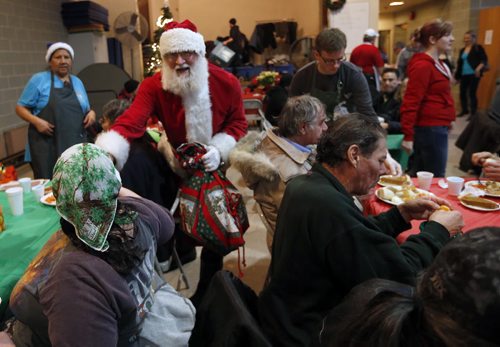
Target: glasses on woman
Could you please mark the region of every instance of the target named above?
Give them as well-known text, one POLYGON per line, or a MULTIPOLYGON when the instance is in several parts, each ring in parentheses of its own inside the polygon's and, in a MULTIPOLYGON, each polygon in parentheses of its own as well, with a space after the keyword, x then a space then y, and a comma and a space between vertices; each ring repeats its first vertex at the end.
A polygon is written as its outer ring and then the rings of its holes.
POLYGON ((187 52, 183 52, 169 53, 165 54, 165 58, 170 61, 175 61, 177 60, 179 56, 184 60, 189 61, 193 59, 193 58, 196 54, 196 52, 188 51, 187 52))
POLYGON ((320 53, 319 55, 323 61, 326 65, 332 65, 341 64, 341 62, 346 61, 346 57, 345 55, 342 57, 338 59, 328 59, 324 58, 320 53))

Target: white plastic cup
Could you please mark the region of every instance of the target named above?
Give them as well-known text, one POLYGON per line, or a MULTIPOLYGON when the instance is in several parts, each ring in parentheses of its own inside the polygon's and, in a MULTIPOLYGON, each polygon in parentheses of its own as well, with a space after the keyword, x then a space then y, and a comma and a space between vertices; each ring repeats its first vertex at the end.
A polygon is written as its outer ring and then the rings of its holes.
POLYGON ((19 216, 23 214, 23 188, 19 187, 14 187, 6 190, 6 193, 11 211, 14 216, 19 216))
POLYGON ((448 194, 454 196, 458 196, 460 193, 464 185, 464 179, 460 177, 452 176, 448 177, 447 176, 448 190, 448 194))
POLYGON ((23 177, 25 178, 18 179, 18 181, 23 189, 24 193, 29 193, 31 190, 31 178, 27 177, 23 177))
POLYGON ((35 199, 35 201, 40 201, 40 200, 44 195, 44 185, 40 184, 40 185, 35 186, 31 189, 35 199))
POLYGON ((417 176, 418 184, 419 188, 424 190, 429 191, 432 181, 434 174, 431 172, 423 171, 419 171, 418 173, 417 171, 417 176))

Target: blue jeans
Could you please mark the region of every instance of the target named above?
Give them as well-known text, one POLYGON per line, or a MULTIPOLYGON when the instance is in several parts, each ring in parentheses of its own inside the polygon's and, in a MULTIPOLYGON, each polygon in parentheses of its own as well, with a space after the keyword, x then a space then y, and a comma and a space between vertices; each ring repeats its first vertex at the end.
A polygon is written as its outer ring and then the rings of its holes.
POLYGON ((445 177, 448 149, 448 134, 449 128, 446 126, 432 126, 430 127, 415 127, 414 140, 414 151, 410 159, 409 167, 410 175, 415 176, 417 171, 428 171, 434 173, 435 177, 445 177))

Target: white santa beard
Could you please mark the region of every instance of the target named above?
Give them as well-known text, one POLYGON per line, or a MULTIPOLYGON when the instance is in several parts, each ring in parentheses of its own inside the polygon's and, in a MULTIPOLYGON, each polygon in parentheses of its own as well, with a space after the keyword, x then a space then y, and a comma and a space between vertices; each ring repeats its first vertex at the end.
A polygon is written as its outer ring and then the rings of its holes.
POLYGON ((207 145, 212 138, 212 114, 208 80, 208 61, 203 57, 199 57, 190 67, 189 73, 179 76, 175 70, 171 68, 163 61, 162 76, 162 83, 163 89, 181 97, 185 112, 186 138, 188 142, 198 142, 207 145))

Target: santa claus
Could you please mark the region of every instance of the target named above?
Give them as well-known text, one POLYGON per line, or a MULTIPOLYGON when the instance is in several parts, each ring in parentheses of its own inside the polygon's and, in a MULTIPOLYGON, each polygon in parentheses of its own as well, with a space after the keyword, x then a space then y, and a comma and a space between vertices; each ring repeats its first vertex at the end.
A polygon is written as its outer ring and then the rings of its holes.
MULTIPOLYGON (((181 23, 169 22, 160 40, 160 50, 163 60, 162 71, 142 81, 133 103, 129 109, 117 119, 110 131, 100 134, 95 143, 109 152, 114 158, 118 169, 122 168, 127 159, 129 148, 129 141, 140 137, 144 134, 149 116, 156 115, 163 125, 170 144, 175 148, 186 142, 198 142, 207 146, 207 152, 202 158, 206 170, 214 171, 227 159, 230 151, 241 137, 246 133, 247 125, 244 113, 240 83, 235 77, 222 69, 209 63, 205 57, 205 43, 202 35, 198 33, 195 25, 187 19, 181 23)), ((171 156, 168 163, 173 164, 171 156)))

